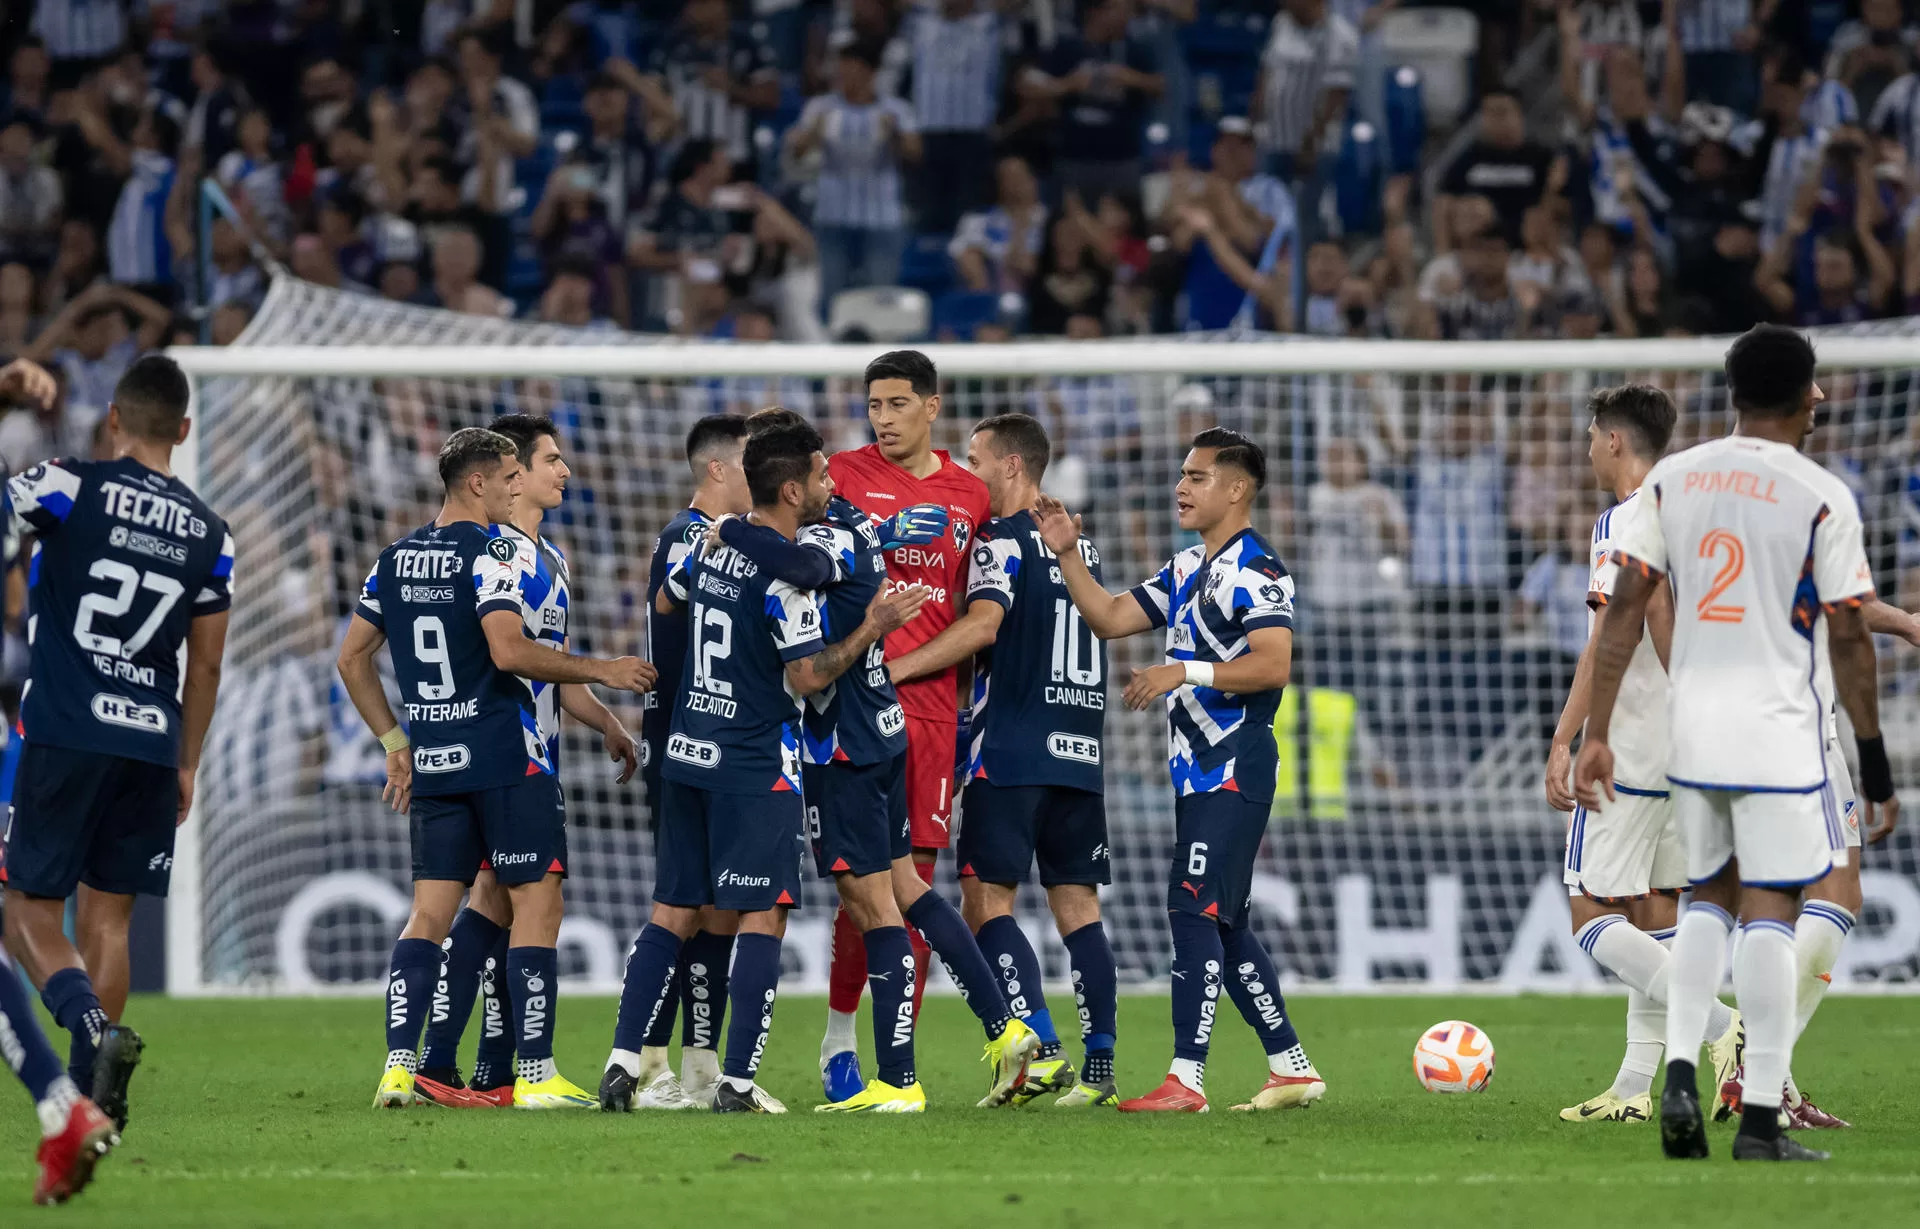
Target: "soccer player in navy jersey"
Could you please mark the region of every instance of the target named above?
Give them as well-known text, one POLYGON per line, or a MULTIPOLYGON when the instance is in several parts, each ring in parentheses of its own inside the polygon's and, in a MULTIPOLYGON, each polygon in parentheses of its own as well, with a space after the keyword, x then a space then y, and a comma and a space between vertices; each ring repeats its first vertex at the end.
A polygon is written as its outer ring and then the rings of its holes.
MULTIPOLYGON (((508 995, 504 994, 512 904, 489 865, 482 863, 469 895, 469 905, 455 918, 445 942, 440 982, 435 993, 415 1092, 422 1098, 451 1107, 512 1107, 516 1086, 508 995), (463 1086, 456 1064, 457 1048, 478 994, 484 994, 482 1032, 471 1086, 463 1086)), ((539 532, 545 514, 563 501, 570 472, 561 447, 560 432, 550 418, 514 413, 493 420, 488 427, 514 442, 523 470, 521 490, 510 521, 491 527, 516 545, 524 630, 533 640, 566 651, 571 600, 570 571, 562 551, 539 532)), ((615 784, 626 784, 638 767, 636 744, 619 719, 585 684, 554 684, 527 679, 535 704, 535 717, 554 772, 559 772, 559 724, 562 711, 601 735, 608 757, 624 763, 615 784)))
MULTIPOLYGON (((1045 1043, 1013 1104, 1063 1092, 1055 1104, 1067 1108, 1111 1106, 1119 1101, 1113 1075, 1117 1009, 1117 967, 1100 915, 1097 886, 1110 882, 1110 857, 1103 792, 1103 730, 1107 691, 1107 651, 1073 609, 1057 559, 1040 536, 1032 513, 1051 454, 1044 427, 1029 415, 1014 413, 986 419, 976 427, 968 446, 968 468, 987 484, 995 519, 982 529, 973 548, 965 614, 934 640, 889 662, 895 680, 908 679, 975 657, 972 745, 956 846, 966 918, 1000 977, 1008 1001, 1045 1043), (1015 896, 1037 859, 1042 886, 1068 954, 1086 1057, 1079 1074, 1065 1057, 1044 996, 1039 959, 1013 915, 1015 896)), ((1100 578, 1098 550, 1083 536, 1074 548, 1096 583, 1100 578)))
POLYGON ((638 693, 653 685, 653 666, 635 657, 601 660, 570 655, 527 635, 516 543, 490 527, 511 521, 524 477, 514 441, 479 427, 450 435, 438 461, 447 499, 436 519, 384 550, 362 591, 340 655, 338 672, 357 709, 388 751, 385 800, 411 819, 414 899, 409 919, 393 950, 387 994, 387 1061, 373 1104, 380 1108, 413 1105, 421 1030, 438 980, 441 948, 462 898, 484 860, 507 891, 513 907, 507 970, 517 1055, 514 1105, 532 1108, 592 1106, 593 1098, 558 1075, 552 1057, 558 935, 567 852, 563 802, 528 680, 561 684, 594 683, 638 693), (404 731, 388 705, 373 658, 386 644, 409 716, 404 731))
POLYGON ((118 1022, 128 993, 128 929, 136 893, 166 894, 177 824, 189 811, 202 744, 214 709, 230 603, 233 544, 224 522, 170 471, 172 449, 187 436, 188 381, 173 360, 153 355, 133 363, 116 386, 108 421, 116 457, 106 461, 54 460, 33 467, 9 481, 13 531, 34 536, 28 580, 31 664, 20 713, 25 742, 15 786, 8 849, 4 939, 71 1040, 68 1074, 124 1130, 128 1081, 143 1049, 139 1036, 118 1022), (77 891, 77 948, 63 932, 66 900, 77 891))
POLYGON ((1175 1057, 1166 1080, 1150 1094, 1120 1103, 1120 1111, 1205 1112, 1204 1070, 1223 973, 1228 991, 1267 1049, 1270 1080, 1243 1109, 1287 1108, 1307 1104, 1325 1094, 1325 1083, 1307 1059, 1280 995, 1275 965, 1249 925, 1251 877, 1273 795, 1278 753, 1271 729, 1282 690, 1290 677, 1294 583, 1268 542, 1252 528, 1252 508, 1267 474, 1264 454, 1247 436, 1216 426, 1195 436, 1175 490, 1180 528, 1200 534, 1201 542, 1176 554, 1154 577, 1121 594, 1108 593, 1078 553, 1079 524, 1056 499, 1040 497, 1034 515, 1045 545, 1056 554, 1066 588, 1086 623, 1103 640, 1166 627, 1166 663, 1134 672, 1122 698, 1137 711, 1166 696, 1177 833, 1167 892, 1173 943, 1172 988, 1175 1057))
MULTIPOLYGON (((63 1067, 40 1026, 27 993, 4 951, 0 951, 0 1036, 11 1040, 0 1047, 1 1056, 32 1097, 43 1137, 37 1155, 39 1170, 33 1197, 38 1204, 63 1202, 90 1183, 96 1163, 119 1141, 114 1123, 94 1105, 63 1067)), ((0 368, 0 403, 28 403, 41 410, 52 404, 58 385, 46 371, 28 360, 17 360, 0 368)), ((4 537, 0 572, 10 571, 18 556, 23 523, 15 518, 11 487, 0 487, 0 537, 4 537)), ((4 860, 0 857, 0 883, 5 881, 4 860)))
MULTIPOLYGON (((689 647, 665 752, 655 908, 629 956, 611 1056, 599 1092, 603 1110, 628 1110, 637 1085, 640 1043, 672 988, 674 969, 706 906, 741 915, 730 982, 730 1014, 725 1061, 711 1106, 717 1112, 784 1113, 784 1106, 754 1082, 771 1024, 787 912, 800 904, 799 850, 803 821, 800 770, 800 700, 826 688, 883 637, 915 615, 927 594, 917 587, 875 599, 851 634, 829 647, 814 594, 779 580, 736 550, 724 547, 696 554, 687 578, 689 647)), ((742 455, 755 520, 790 539, 823 514, 832 488, 817 431, 799 424, 751 436, 742 455)))

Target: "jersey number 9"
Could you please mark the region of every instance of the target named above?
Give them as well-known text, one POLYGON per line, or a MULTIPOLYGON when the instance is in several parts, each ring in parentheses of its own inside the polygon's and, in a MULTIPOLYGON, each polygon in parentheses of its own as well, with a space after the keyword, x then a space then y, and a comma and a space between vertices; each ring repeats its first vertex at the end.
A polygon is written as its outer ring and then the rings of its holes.
POLYGON ((429 701, 445 701, 455 694, 455 684, 446 642, 444 624, 437 616, 423 616, 413 620, 414 656, 422 665, 438 666, 440 681, 436 684, 422 680, 418 685, 422 698, 429 701))

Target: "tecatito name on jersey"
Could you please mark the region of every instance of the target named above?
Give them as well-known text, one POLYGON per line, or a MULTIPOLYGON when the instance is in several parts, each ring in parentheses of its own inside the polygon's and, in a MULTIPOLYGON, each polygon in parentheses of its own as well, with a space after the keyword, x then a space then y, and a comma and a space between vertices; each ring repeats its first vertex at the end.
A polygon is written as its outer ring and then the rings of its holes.
POLYGON ((112 461, 49 460, 14 477, 6 484, 12 506, 9 534, 34 534, 28 573, 30 676, 22 698, 21 723, 28 743, 97 752, 164 765, 177 765, 181 729, 179 655, 194 618, 229 609, 235 546, 226 526, 184 483, 125 458, 112 461))
POLYGON ((824 645, 815 595, 778 580, 738 550, 725 546, 693 555, 688 577, 688 645, 679 699, 664 750, 663 775, 668 779, 716 793, 741 794, 800 789, 800 699, 788 686, 784 663, 817 653, 824 645))
MULTIPOLYGON (((1663 794, 1667 791, 1668 719, 1668 679, 1650 634, 1641 635, 1622 680, 1608 739, 1615 755, 1616 784, 1638 792, 1663 794)), ((1589 635, 1595 618, 1592 612, 1606 605, 1613 595, 1620 566, 1613 558, 1619 536, 1632 519, 1647 514, 1651 502, 1638 490, 1599 516, 1593 530, 1589 592, 1589 635)))
MULTIPOLYGON (((659 772, 679 695, 687 645, 687 623, 684 609, 665 616, 656 610, 655 600, 674 572, 684 570, 691 553, 705 535, 710 520, 696 508, 684 508, 668 524, 654 543, 644 612, 649 658, 659 672, 655 689, 642 697, 641 762, 651 772, 659 772)), ((684 604, 684 596, 669 588, 669 596, 684 604)))
MULTIPOLYGON (((1169 662, 1200 661, 1218 663, 1235 660, 1249 650, 1248 634, 1260 629, 1293 627, 1294 583, 1268 542, 1249 528, 1236 535, 1211 559, 1199 543, 1175 555, 1157 575, 1130 591, 1155 626, 1167 627, 1166 655, 1169 662)), ((1282 688, 1235 695, 1207 687, 1183 686, 1169 694, 1170 768, 1177 795, 1233 790, 1254 802, 1271 802, 1277 766, 1277 749, 1271 732, 1282 688)))
POLYGON ((1671 665, 1669 780, 1680 786, 1743 791, 1810 792, 1825 784, 1825 712, 1815 685, 1815 633, 1823 608, 1857 603, 1874 592, 1855 500, 1843 482, 1790 445, 1733 435, 1670 456, 1653 467, 1641 489, 1652 492, 1655 515, 1637 516, 1615 533, 1621 561, 1671 576, 1676 610, 1671 665))
POLYGON ((536 715, 533 693, 526 682, 495 667, 481 624, 482 617, 503 610, 525 620, 516 542, 477 523, 461 521, 444 526, 426 525, 385 549, 366 581, 355 614, 385 633, 414 753, 413 794, 424 798, 502 787, 534 773, 552 773, 552 764, 536 715))
MULTIPOLYGON (((863 658, 826 689, 808 698, 805 725, 805 763, 823 764, 836 761, 866 766, 888 761, 906 751, 905 715, 885 664, 885 643, 876 641, 863 658)), ((889 576, 875 523, 864 511, 840 496, 830 499, 824 521, 802 528, 796 540, 833 560, 834 580, 821 596, 824 637, 829 644, 844 638, 863 623, 866 610, 889 576)), ((755 526, 756 532, 779 536, 755 526)))
MULTIPOLYGON (((948 533, 932 543, 899 547, 886 554, 887 577, 895 589, 920 583, 932 592, 916 618, 887 637, 886 656, 895 658, 931 640, 958 618, 974 532, 990 519, 990 501, 984 482, 939 450, 934 452, 942 467, 923 480, 915 477, 883 457, 875 444, 840 452, 829 458, 829 470, 837 493, 876 519, 888 519, 906 507, 926 503, 947 506, 950 519, 948 533)), ((900 702, 908 717, 932 719, 951 726, 956 722, 959 703, 955 666, 908 682, 897 688, 900 702)))
MULTIPOLYGON (((1054 785, 1101 793, 1107 666, 1106 644, 1093 635, 1068 595, 1055 555, 1045 544, 1029 513, 1023 510, 986 526, 973 551, 968 588, 968 601, 992 601, 1006 610, 994 643, 975 664, 972 728, 974 740, 968 776, 1007 786, 1054 785)), ((1090 541, 1081 537, 1078 551, 1096 581, 1102 579, 1098 552, 1090 541)))
MULTIPOLYGON (((567 639, 570 604, 570 572, 563 553, 546 538, 529 536, 512 525, 495 525, 491 531, 515 542, 518 551, 519 587, 523 608, 523 626, 528 637, 559 651, 564 651, 567 639)), ((556 772, 559 765, 560 712, 558 684, 536 680, 524 680, 534 697, 536 721, 547 750, 549 764, 556 772)))

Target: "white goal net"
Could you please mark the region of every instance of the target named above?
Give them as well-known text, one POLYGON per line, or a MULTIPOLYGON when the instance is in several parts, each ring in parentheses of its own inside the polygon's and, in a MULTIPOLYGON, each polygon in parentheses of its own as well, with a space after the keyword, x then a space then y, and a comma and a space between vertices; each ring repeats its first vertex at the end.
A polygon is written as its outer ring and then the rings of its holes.
MULTIPOLYGON (((1056 448, 1046 486, 1083 514, 1115 587, 1147 575, 1180 545, 1170 493, 1191 435, 1216 422, 1251 434, 1267 449, 1271 474, 1260 523, 1299 580, 1295 718, 1281 726, 1282 788, 1256 879, 1256 921, 1291 980, 1337 986, 1598 987, 1603 977, 1570 941, 1559 868, 1565 822, 1540 791, 1547 742, 1583 637, 1586 534, 1604 504, 1585 460, 1588 392, 1631 379, 1660 383, 1682 407, 1677 447, 1726 431, 1721 342, 1361 343, 1209 338, 929 347, 944 376, 936 444, 963 454, 970 423, 1014 409, 1041 417, 1056 448)), ((176 993, 325 990, 376 984, 407 903, 408 825, 380 804, 381 759, 331 669, 357 585, 382 546, 432 517, 439 501, 433 458, 447 433, 512 410, 550 414, 561 427, 575 478, 547 527, 573 562, 575 649, 600 656, 644 650, 641 610, 652 538, 690 493, 681 442, 697 417, 779 403, 813 417, 834 449, 867 443, 861 368, 881 347, 690 344, 437 312, 280 281, 237 346, 176 352, 195 377, 197 488, 231 522, 240 555, 227 671, 169 907, 169 984, 176 993)), ((1812 446, 1861 499, 1882 595, 1920 607, 1920 340, 1894 326, 1819 340, 1832 415, 1812 446)), ((573 859, 563 957, 571 975, 610 988, 627 941, 644 921, 654 872, 640 784, 616 787, 598 747, 573 726, 562 741, 573 859)), ((1165 972, 1164 886, 1172 823, 1162 717, 1110 709, 1107 781, 1115 880, 1102 899, 1124 976, 1145 982, 1165 972)), ((1920 980, 1920 843, 1904 832, 1866 857, 1867 912, 1835 980, 1896 987, 1920 980)), ((1920 782, 1920 652, 1889 640, 1880 646, 1887 735, 1903 785, 1920 782)), ((803 910, 789 946, 795 984, 824 983, 827 909, 803 910)), ((1033 893, 1024 920, 1059 978, 1066 960, 1033 893)), ((1116 643, 1115 675, 1158 657, 1154 639, 1116 643)), ((638 708, 615 703, 636 732, 638 708)))

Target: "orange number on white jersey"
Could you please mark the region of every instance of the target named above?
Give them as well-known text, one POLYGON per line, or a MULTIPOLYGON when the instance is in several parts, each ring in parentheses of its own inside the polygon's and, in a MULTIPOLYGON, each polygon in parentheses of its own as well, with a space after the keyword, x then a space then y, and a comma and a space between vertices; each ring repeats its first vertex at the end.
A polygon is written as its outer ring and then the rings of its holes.
POLYGON ((1702 621, 1737 623, 1744 619, 1744 606, 1720 604, 1718 600, 1743 572, 1745 561, 1744 545, 1736 534, 1717 528, 1704 535, 1699 544, 1698 554, 1701 559, 1711 559, 1725 552, 1726 559, 1705 595, 1697 602, 1697 618, 1702 621))

